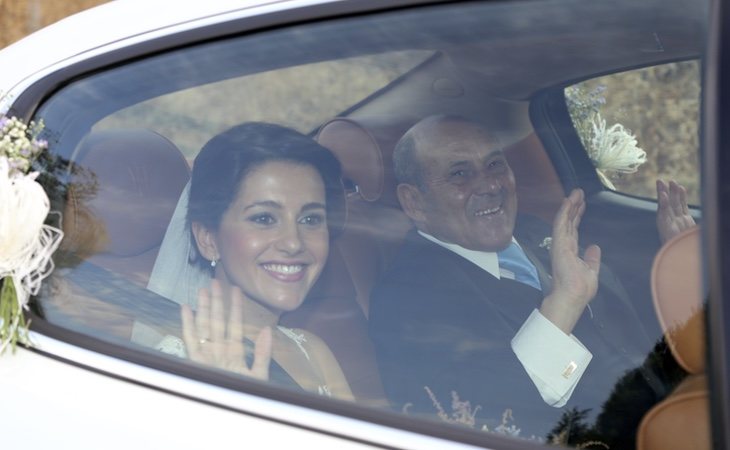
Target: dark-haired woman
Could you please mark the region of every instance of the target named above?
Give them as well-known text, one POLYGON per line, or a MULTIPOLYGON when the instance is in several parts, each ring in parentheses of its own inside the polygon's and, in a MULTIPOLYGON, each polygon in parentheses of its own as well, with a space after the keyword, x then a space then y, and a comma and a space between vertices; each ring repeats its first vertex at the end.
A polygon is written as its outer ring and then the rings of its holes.
MULTIPOLYGON (((277 325, 281 314, 298 308, 319 276, 327 259, 332 230, 340 225, 344 206, 339 163, 333 155, 310 138, 286 127, 263 123, 247 123, 230 129, 211 139, 195 159, 190 186, 181 198, 176 216, 186 209, 184 232, 189 241, 189 249, 182 252, 170 242, 163 243, 150 283, 149 288, 182 304, 184 353, 191 360, 256 378, 298 386, 304 390, 351 400, 352 394, 338 363, 324 342, 316 336, 303 330, 290 329, 277 325), (180 259, 184 259, 184 270, 178 270, 180 259)), ((174 232, 174 217, 165 239, 174 232)), ((161 349, 171 346, 163 343, 161 349)))

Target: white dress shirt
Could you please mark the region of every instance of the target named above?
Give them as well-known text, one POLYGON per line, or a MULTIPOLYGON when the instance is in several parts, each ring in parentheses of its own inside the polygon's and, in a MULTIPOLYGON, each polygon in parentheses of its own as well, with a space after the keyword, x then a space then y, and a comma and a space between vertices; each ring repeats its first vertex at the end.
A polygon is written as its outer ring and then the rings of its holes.
MULTIPOLYGON (((556 407, 560 407, 566 404, 592 358, 590 351, 573 335, 567 335, 535 309, 524 323, 511 342, 511 348, 547 404, 556 407)), ((458 245, 444 242, 419 230, 419 234, 430 241, 465 258, 498 279, 504 278, 515 279, 511 272, 500 269, 497 252, 484 252, 467 249, 458 245)))

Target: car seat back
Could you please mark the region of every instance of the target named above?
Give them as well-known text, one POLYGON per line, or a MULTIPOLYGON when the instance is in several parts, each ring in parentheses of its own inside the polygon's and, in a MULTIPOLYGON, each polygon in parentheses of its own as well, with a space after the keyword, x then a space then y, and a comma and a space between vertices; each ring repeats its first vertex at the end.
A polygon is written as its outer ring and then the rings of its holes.
POLYGON ((518 208, 521 213, 536 216, 551 224, 565 196, 565 192, 559 178, 549 157, 538 137, 535 133, 531 133, 522 139, 510 145, 505 148, 505 155, 514 174, 516 182, 516 190, 518 201, 518 208))
POLYGON ((283 318, 284 323, 310 330, 319 336, 328 344, 338 360, 356 397, 377 406, 384 406, 385 402, 372 344, 367 332, 367 319, 370 290, 411 224, 399 207, 382 203, 383 195, 387 189, 384 156, 376 138, 362 125, 349 119, 336 118, 322 125, 317 136, 318 142, 333 152, 341 163, 346 187, 347 216, 342 232, 332 241, 327 264, 304 305, 283 318))
POLYGON ((700 241, 700 227, 693 227, 670 240, 664 245, 655 258, 652 270, 651 285, 654 304, 668 347, 677 361, 689 374, 663 401, 653 407, 642 419, 637 436, 637 446, 638 450, 711 449, 711 442, 707 378, 705 372, 705 338, 700 241))
POLYGON ((346 197, 348 214, 343 234, 335 243, 336 250, 342 254, 357 294, 357 300, 367 318, 370 290, 394 254, 411 225, 410 221, 400 208, 395 195, 395 181, 390 164, 391 155, 383 150, 378 139, 363 125, 350 119, 335 118, 321 127, 316 139, 324 146, 333 151, 343 165, 343 171, 348 190, 346 197))
POLYGON ((63 244, 65 249, 110 271, 123 276, 141 286, 146 286, 158 250, 179 197, 190 176, 188 164, 176 146, 166 138, 149 129, 94 131, 83 140, 78 149, 72 170, 63 217, 63 228, 66 235, 63 244))

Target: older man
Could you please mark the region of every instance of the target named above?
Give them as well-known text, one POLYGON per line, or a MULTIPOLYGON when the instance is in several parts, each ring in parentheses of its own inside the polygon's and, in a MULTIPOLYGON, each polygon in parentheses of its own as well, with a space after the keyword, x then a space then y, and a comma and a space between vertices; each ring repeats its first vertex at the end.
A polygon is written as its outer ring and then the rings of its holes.
MULTIPOLYGON (((399 202, 416 227, 409 235, 392 265, 371 294, 370 325, 386 393, 395 407, 413 414, 435 415, 439 409, 464 409, 464 403, 453 403, 454 398, 469 401, 477 423, 495 429, 509 411, 522 436, 543 438, 554 428, 567 408, 590 409, 595 416, 622 374, 640 365, 653 346, 621 286, 601 263, 601 250, 593 245, 579 253, 578 228, 585 206, 582 190, 574 190, 562 203, 551 230, 536 220, 518 216, 514 176, 497 139, 480 125, 458 117, 436 116, 424 119, 409 130, 398 143, 394 157, 399 202), (552 235, 551 250, 543 243, 552 235)), ((686 227, 691 222, 678 185, 660 185, 660 228, 664 238, 686 227)), ((651 373, 644 373, 648 389, 661 390, 651 373)))

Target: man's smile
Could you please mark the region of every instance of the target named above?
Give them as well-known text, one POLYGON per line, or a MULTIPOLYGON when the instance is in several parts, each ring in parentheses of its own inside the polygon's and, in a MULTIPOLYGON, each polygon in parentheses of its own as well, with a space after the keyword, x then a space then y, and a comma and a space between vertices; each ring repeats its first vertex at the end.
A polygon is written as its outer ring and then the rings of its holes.
POLYGON ((474 214, 474 216, 478 217, 492 215, 497 213, 501 211, 501 205, 496 207, 485 209, 477 210, 474 214))

